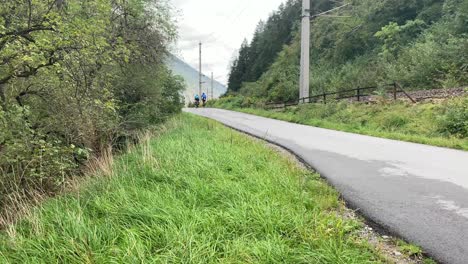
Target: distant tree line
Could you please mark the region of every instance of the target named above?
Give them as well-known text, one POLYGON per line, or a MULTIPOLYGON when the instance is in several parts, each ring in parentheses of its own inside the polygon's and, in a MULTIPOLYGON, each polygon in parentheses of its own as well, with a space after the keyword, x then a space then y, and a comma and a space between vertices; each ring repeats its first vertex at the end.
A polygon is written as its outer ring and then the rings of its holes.
POLYGON ((177 37, 169 4, 164 0, 0 0, 0 214, 7 207, 37 194, 53 194, 62 188, 69 177, 80 174, 80 169, 91 157, 100 155, 100 151, 111 146, 119 149, 140 130, 162 121, 181 110, 180 91, 184 88, 181 80, 173 76, 164 63, 168 46, 177 37))
POLYGON ((273 12, 266 22, 260 21, 257 26, 252 40, 249 44, 245 39, 240 48, 238 57, 232 62, 230 75, 228 82, 229 91, 236 92, 241 88, 243 82, 249 82, 256 81, 268 68, 274 61, 278 53, 282 50, 284 45, 289 44, 293 39, 297 25, 297 21, 301 14, 301 5, 300 1, 294 0, 290 0, 280 6, 278 11, 273 12))
MULTIPOLYGON (((461 86, 468 84, 468 0, 410 0, 406 1, 392 0, 347 0, 343 1, 321 0, 312 0, 312 15, 346 3, 352 5, 334 13, 337 17, 319 17, 312 22, 311 43, 311 94, 362 86, 378 85, 391 81, 400 81, 406 88, 423 89, 461 86)), ((281 100, 296 99, 298 95, 299 62, 300 52, 299 26, 301 10, 300 0, 290 0, 273 13, 266 23, 261 22, 250 44, 246 40, 240 48, 238 57, 232 64, 229 81, 228 94, 239 94, 271 100, 281 100)))

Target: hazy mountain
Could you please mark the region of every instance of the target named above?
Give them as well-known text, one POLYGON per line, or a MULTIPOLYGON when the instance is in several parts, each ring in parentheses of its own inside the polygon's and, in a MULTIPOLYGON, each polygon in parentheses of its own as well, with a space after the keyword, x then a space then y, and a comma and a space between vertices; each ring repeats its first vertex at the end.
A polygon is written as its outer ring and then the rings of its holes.
MULTIPOLYGON (((193 100, 194 96, 199 93, 199 75, 198 71, 186 63, 175 56, 170 56, 167 63, 170 69, 177 75, 182 76, 185 80, 187 88, 184 94, 186 102, 193 100)), ((213 87, 213 94, 214 98, 218 98, 218 97, 226 92, 227 87, 215 80, 213 87)), ((203 92, 207 93, 208 97, 211 97, 211 79, 207 76, 203 76, 202 81, 204 82, 202 87, 203 92)))

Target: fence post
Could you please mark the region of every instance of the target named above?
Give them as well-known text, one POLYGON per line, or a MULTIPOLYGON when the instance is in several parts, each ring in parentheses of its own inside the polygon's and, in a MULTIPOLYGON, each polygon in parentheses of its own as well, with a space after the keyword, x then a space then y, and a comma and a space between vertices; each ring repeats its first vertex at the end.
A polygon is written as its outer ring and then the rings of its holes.
POLYGON ((357 91, 357 101, 360 102, 360 89, 358 86, 357 91))
POLYGON ((393 89, 393 97, 396 102, 397 99, 397 84, 398 83, 394 82, 393 89))
POLYGON ((415 100, 403 89, 399 83, 395 82, 395 86, 397 86, 404 95, 410 99, 413 103, 417 103, 416 100, 415 100))
POLYGON ((324 93, 323 96, 323 103, 326 104, 327 103, 326 98, 326 93, 324 93))

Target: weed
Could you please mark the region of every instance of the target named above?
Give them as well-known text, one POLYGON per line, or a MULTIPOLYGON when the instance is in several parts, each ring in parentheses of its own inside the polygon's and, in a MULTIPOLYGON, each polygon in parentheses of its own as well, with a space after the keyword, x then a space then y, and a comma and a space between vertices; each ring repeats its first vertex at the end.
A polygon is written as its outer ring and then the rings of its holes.
POLYGON ((381 123, 381 127, 385 130, 392 131, 397 131, 407 124, 409 122, 408 118, 398 114, 389 114, 383 116, 380 122, 381 123))
POLYGON ((397 243, 397 245, 400 250, 400 251, 409 256, 421 256, 423 252, 421 248, 415 245, 407 243, 406 242, 402 240, 398 240, 397 243))

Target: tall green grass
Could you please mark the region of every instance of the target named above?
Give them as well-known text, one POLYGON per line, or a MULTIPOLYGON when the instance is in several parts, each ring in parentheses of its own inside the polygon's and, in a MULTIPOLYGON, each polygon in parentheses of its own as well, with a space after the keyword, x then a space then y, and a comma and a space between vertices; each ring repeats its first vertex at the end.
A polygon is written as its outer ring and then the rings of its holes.
POLYGON ((360 223, 354 220, 347 220, 340 216, 340 204, 337 193, 319 178, 319 176, 297 166, 294 161, 288 160, 264 144, 202 118, 184 115, 169 122, 167 131, 115 160, 111 176, 97 177, 81 187, 80 191, 50 200, 32 211, 30 215, 0 233, 0 263, 373 263, 383 261, 370 246, 357 235, 360 223))

